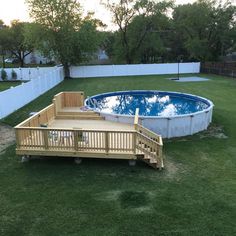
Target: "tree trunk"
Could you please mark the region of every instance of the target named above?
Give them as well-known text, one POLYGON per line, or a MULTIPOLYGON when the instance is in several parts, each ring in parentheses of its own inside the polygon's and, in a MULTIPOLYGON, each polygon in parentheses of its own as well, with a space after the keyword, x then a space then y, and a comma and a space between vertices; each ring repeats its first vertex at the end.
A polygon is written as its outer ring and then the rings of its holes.
POLYGON ((23 69, 24 65, 24 58, 22 59, 21 57, 20 62, 20 67, 22 67, 23 69))
POLYGON ((71 78, 70 75, 70 68, 68 63, 64 63, 63 65, 64 69, 64 78, 66 79, 70 79, 71 78))
POLYGON ((5 68, 5 57, 3 52, 2 55, 2 67, 5 68))
POLYGON ((129 54, 126 54, 126 63, 128 64, 132 64, 133 60, 131 58, 129 54))

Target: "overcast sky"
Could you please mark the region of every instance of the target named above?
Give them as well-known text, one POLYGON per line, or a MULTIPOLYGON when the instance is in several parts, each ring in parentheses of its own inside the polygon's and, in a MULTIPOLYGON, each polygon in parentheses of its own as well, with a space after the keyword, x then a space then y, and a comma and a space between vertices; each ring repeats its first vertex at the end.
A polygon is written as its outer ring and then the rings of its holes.
MULTIPOLYGON (((29 16, 27 6, 24 2, 26 1, 24 0, 0 0, 0 19, 2 19, 6 24, 10 24, 11 20, 18 19, 22 21, 29 21, 29 16)), ((83 6, 86 12, 87 11, 91 11, 95 12, 95 17, 101 19, 105 24, 109 24, 111 20, 111 18, 108 13, 106 9, 104 9, 104 7, 100 5, 100 0, 81 0, 79 1, 83 6)), ((176 3, 179 4, 191 3, 195 1, 196 0, 176 0, 176 3)), ((235 2, 236 4, 236 0, 232 0, 235 2)))

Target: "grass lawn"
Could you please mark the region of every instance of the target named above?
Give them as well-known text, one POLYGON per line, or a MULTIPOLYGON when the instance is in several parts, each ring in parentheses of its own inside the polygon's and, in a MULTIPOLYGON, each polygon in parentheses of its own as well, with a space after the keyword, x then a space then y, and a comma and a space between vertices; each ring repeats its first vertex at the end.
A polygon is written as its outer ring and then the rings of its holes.
POLYGON ((0 235, 42 235, 55 236, 62 235, 97 236, 130 235, 134 236, 171 235, 191 236, 196 235, 208 235, 231 236, 236 234, 236 105, 236 80, 215 76, 202 75, 211 79, 207 82, 179 83, 167 80, 165 76, 158 76, 76 79, 65 81, 33 102, 3 120, 12 126, 27 118, 30 111, 37 111, 51 103, 53 95, 61 91, 78 90, 84 91, 88 95, 117 90, 140 89, 153 89, 185 92, 203 96, 212 100, 215 105, 211 132, 205 132, 189 137, 168 140, 164 140, 164 148, 166 169, 160 172, 152 169, 143 163, 138 163, 136 167, 129 167, 127 161, 115 160, 103 160, 85 159, 81 165, 74 165, 73 159, 59 158, 36 160, 24 164, 20 163, 20 158, 15 155, 14 146, 10 146, 0 157, 0 235), (229 138, 220 138, 219 131, 229 138))
POLYGON ((11 88, 9 87, 14 87, 19 85, 22 83, 17 81, 4 82, 0 81, 0 92, 4 90, 11 88))

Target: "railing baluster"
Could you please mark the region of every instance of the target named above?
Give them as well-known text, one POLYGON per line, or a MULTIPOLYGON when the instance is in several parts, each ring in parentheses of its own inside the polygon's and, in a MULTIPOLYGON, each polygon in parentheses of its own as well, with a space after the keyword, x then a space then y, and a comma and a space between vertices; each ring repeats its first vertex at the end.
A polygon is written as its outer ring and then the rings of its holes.
POLYGON ((106 130, 105 133, 105 151, 107 155, 109 151, 109 134, 106 130))

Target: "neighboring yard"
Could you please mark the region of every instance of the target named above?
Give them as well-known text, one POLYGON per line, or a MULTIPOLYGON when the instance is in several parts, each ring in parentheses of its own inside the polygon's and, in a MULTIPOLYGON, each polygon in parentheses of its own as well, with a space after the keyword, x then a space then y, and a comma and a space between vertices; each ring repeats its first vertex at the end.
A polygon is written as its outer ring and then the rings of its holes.
POLYGON ((4 90, 11 88, 9 87, 14 87, 21 84, 22 83, 17 81, 5 82, 1 82, 0 80, 0 92, 4 90))
POLYGON ((213 76, 202 75, 211 79, 206 82, 180 83, 167 80, 167 76, 148 76, 75 79, 65 81, 33 102, 3 120, 6 123, 13 126, 25 119, 31 111, 37 111, 51 103, 53 95, 61 91, 77 90, 84 91, 88 95, 117 90, 140 89, 150 89, 176 91, 196 94, 211 99, 215 105, 213 116, 213 123, 208 131, 189 137, 168 140, 164 140, 165 170, 160 172, 154 170, 143 163, 138 163, 136 167, 129 167, 127 161, 85 159, 81 165, 74 165, 73 159, 57 158, 38 159, 22 164, 19 157, 15 155, 14 145, 10 146, 6 151, 0 155, 0 176, 1 180, 0 201, 0 235, 60 235, 99 236, 130 235, 134 236, 167 235, 220 235, 227 235, 231 236, 236 234, 236 125, 236 81, 232 79, 213 76))

